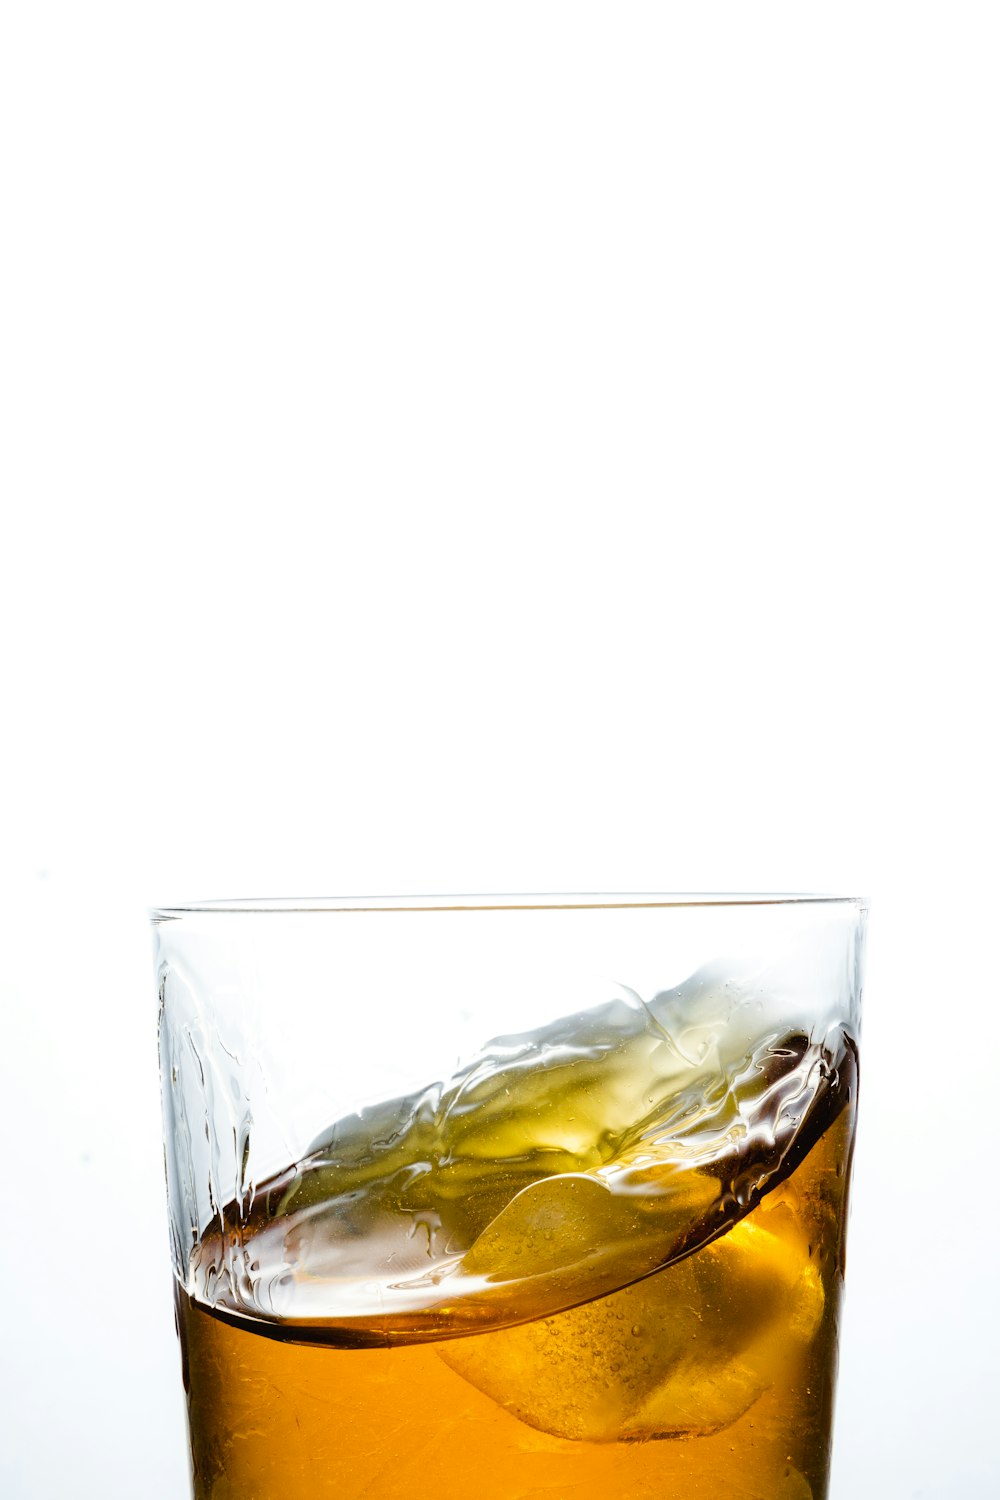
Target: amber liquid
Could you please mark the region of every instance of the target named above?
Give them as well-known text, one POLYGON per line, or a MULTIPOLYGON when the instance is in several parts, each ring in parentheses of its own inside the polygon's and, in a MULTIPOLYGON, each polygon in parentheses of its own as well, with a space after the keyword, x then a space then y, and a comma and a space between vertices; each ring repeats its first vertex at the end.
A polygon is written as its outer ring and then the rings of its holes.
POLYGON ((196 1500, 380 1500, 427 1495, 437 1500, 510 1500, 530 1496, 566 1500, 824 1500, 827 1490, 853 1104, 848 1104, 792 1174, 721 1239, 653 1276, 571 1311, 518 1327, 406 1347, 351 1349, 309 1346, 309 1329, 271 1326, 266 1334, 225 1321, 178 1290, 179 1320, 189 1412, 196 1500))

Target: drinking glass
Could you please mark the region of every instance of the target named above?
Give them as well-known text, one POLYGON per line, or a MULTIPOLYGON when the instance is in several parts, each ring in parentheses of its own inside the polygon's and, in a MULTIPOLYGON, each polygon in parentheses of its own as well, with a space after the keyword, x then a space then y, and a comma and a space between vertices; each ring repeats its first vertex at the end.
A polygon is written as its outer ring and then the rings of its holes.
POLYGON ((504 1500, 542 1493, 556 1500, 719 1500, 821 1500, 827 1493, 849 1177, 855 1123, 865 904, 861 899, 808 896, 573 895, 208 903, 154 911, 169 1225, 196 1500, 371 1500, 427 1493, 439 1500, 504 1500))

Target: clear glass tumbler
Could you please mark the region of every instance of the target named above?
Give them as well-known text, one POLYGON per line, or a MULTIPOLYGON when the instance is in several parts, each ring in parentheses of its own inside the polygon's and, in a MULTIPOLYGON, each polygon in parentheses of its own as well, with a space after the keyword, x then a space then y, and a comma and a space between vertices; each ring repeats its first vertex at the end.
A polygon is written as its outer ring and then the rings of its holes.
POLYGON ((847 1196, 855 1118, 865 904, 855 898, 667 895, 399 899, 203 904, 154 912, 170 1229, 196 1500, 347 1500, 432 1494, 436 1500, 503 1500, 544 1493, 557 1499, 820 1500, 827 1493, 847 1196))

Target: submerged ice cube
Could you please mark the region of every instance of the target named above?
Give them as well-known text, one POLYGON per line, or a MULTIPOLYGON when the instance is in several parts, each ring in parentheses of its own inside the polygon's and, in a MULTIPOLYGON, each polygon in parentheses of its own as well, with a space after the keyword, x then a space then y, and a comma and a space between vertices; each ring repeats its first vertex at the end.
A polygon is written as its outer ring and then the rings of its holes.
POLYGON ((812 1336, 822 1317, 825 1291, 805 1245, 794 1236, 785 1238, 750 1217, 703 1251, 634 1285, 552 1317, 439 1346, 440 1356, 453 1370, 527 1424, 554 1436, 599 1442, 706 1434, 728 1427, 749 1409, 812 1336))

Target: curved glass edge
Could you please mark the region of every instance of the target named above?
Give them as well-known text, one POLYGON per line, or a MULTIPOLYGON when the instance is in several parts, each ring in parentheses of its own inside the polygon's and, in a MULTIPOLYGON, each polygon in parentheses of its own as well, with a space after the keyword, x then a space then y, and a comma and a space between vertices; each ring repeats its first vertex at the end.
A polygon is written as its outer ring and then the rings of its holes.
POLYGON ((195 915, 338 914, 358 913, 637 909, 772 906, 807 904, 853 906, 861 915, 868 912, 868 897, 805 893, 533 893, 529 894, 469 894, 311 898, 247 898, 190 902, 152 907, 148 915, 154 925, 195 915))

